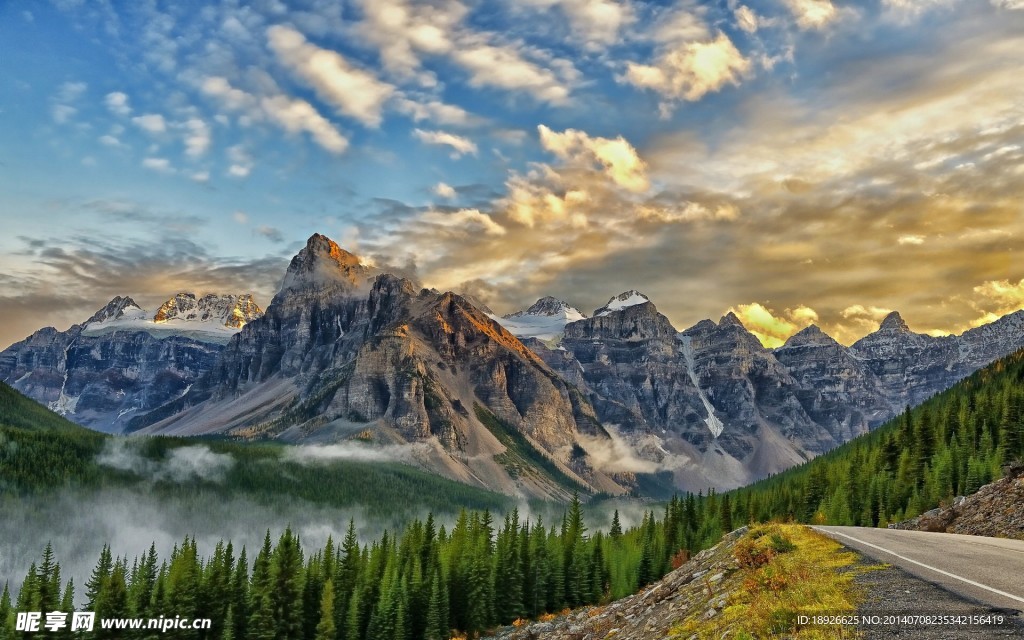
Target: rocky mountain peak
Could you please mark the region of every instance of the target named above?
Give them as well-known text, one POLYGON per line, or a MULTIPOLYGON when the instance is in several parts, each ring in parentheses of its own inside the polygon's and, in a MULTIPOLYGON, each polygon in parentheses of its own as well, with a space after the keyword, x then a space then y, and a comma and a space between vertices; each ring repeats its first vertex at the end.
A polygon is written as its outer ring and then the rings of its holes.
POLYGON ((741 328, 745 328, 741 321, 735 313, 730 311, 722 317, 718 325, 720 327, 736 326, 741 328))
POLYGON ((594 316, 603 316, 627 308, 651 302, 649 297, 634 289, 632 289, 612 297, 605 305, 594 312, 594 316))
POLYGON ((198 298, 194 293, 180 292, 161 305, 153 318, 153 323, 166 323, 172 321, 183 321, 215 324, 230 328, 239 329, 249 322, 263 315, 262 311, 254 301, 251 294, 236 295, 226 294, 208 294, 198 298))
POLYGON ((361 263, 358 257, 342 248, 331 239, 317 232, 309 238, 306 245, 291 261, 286 272, 281 290, 313 288, 329 285, 359 286, 369 274, 369 269, 361 263))
POLYGON ((506 319, 525 317, 523 316, 543 316, 547 317, 562 316, 573 316, 573 319, 581 319, 587 316, 564 301, 550 296, 546 296, 539 299, 525 311, 520 311, 504 316, 506 319))
POLYGON ((886 316, 880 324, 879 331, 888 332, 910 332, 910 329, 898 311, 893 311, 886 316))
POLYGON ((118 319, 126 315, 126 313, 141 312, 142 310, 134 300, 127 296, 116 296, 101 309, 91 316, 85 324, 100 323, 118 319))
POLYGON ((817 325, 811 324, 790 337, 783 346, 782 348, 812 345, 839 345, 836 341, 820 329, 817 325))

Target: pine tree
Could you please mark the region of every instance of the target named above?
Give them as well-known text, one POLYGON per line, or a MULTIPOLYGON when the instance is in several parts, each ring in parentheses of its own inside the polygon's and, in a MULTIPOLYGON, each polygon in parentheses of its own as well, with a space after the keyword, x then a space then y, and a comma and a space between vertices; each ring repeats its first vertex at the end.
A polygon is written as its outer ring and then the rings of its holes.
POLYGON ((267 530, 263 545, 255 560, 252 574, 248 609, 250 613, 247 625, 248 635, 244 638, 254 640, 275 640, 276 630, 273 607, 271 600, 272 587, 270 566, 272 549, 269 530, 267 530))
POLYGON ((0 600, 0 640, 12 640, 14 636, 14 612, 8 583, 5 584, 0 600))
POLYGON ((302 587, 303 583, 303 566, 302 553, 298 540, 288 527, 282 535, 273 553, 270 572, 271 583, 270 602, 274 621, 275 637, 280 640, 301 638, 303 629, 302 587))
POLYGON ((109 545, 104 545, 99 558, 98 562, 86 584, 86 595, 87 601, 85 606, 85 610, 90 611, 96 611, 96 602, 99 594, 104 588, 106 583, 110 576, 113 566, 113 561, 111 551, 109 545))
POLYGON ((609 535, 612 540, 617 542, 621 538, 623 534, 620 522, 619 511, 615 509, 613 516, 611 527, 609 531, 609 535))
POLYGON ((730 497, 727 493, 723 499, 721 505, 721 514, 720 514, 722 525, 722 529, 723 533, 727 533, 733 531, 732 508, 730 502, 730 497))
POLYGON ((336 636, 336 630, 333 607, 334 605, 334 594, 333 583, 331 579, 327 579, 323 586, 320 607, 320 620, 316 627, 316 631, 315 640, 335 640, 336 636))

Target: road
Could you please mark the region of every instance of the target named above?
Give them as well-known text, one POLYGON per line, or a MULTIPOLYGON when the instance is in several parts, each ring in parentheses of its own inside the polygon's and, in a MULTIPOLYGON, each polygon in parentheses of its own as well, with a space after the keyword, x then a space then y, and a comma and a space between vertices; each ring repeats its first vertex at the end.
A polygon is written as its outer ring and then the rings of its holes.
MULTIPOLYGON (((867 557, 896 566, 917 577, 936 584, 962 597, 996 608, 1020 611, 1024 609, 1024 541, 941 533, 853 527, 818 526, 814 528, 867 557)), ((928 603, 921 603, 924 609, 928 603)))

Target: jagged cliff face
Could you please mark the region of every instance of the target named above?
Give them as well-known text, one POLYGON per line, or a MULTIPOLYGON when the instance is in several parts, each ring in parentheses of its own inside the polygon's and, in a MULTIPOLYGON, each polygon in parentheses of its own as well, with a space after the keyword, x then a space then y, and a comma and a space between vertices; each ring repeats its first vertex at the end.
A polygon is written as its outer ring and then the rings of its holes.
POLYGON ((887 318, 878 330, 847 349, 813 326, 802 331, 777 350, 765 349, 733 314, 679 332, 645 295, 634 290, 613 297, 590 317, 560 300, 544 297, 527 310, 499 317, 460 295, 423 289, 409 280, 375 271, 319 233, 291 260, 281 288, 264 314, 248 296, 177 294, 152 315, 127 297, 117 297, 86 322, 62 333, 48 327, 0 354, 0 378, 87 427, 185 435, 214 433, 297 442, 335 442, 355 438, 385 443, 416 443, 421 465, 454 478, 515 494, 563 498, 572 487, 615 493, 636 485, 636 473, 668 472, 678 488, 733 487, 788 468, 869 430, 993 360, 1024 346, 1024 311, 956 337, 938 338, 912 333, 897 313, 887 318))
POLYGON ((518 339, 461 296, 418 288, 410 281, 386 274, 376 275, 323 236, 314 236, 291 264, 283 286, 262 318, 248 324, 226 348, 215 365, 184 397, 133 424, 145 432, 187 435, 214 432, 306 442, 329 442, 356 436, 380 442, 424 444, 419 463, 452 477, 510 493, 563 498, 575 483, 586 490, 618 492, 623 488, 591 466, 577 445, 581 434, 598 438, 605 437, 588 402, 518 339))
POLYGON ((197 300, 193 294, 179 294, 161 306, 161 311, 154 315, 144 310, 129 297, 117 296, 82 324, 62 332, 48 326, 0 353, 0 379, 32 398, 81 425, 107 432, 121 432, 131 419, 163 405, 183 395, 201 375, 212 369, 225 342, 243 325, 263 314, 248 295, 210 295, 197 300))
MULTIPOLYGON (((991 361, 1024 346, 1024 311, 956 337, 934 337, 912 333, 897 313, 887 317, 878 330, 847 349, 813 325, 801 331, 776 350, 767 349, 730 313, 717 324, 707 319, 679 334, 641 292, 629 291, 613 298, 589 318, 565 324, 558 340, 527 340, 527 344, 564 378, 586 393, 602 422, 619 430, 641 456, 675 472, 676 482, 687 488, 736 486, 782 470, 860 435, 947 387, 991 361)), ((520 327, 514 322, 523 312, 501 319, 515 333, 520 327)), ((555 309, 560 304, 547 300, 544 306, 555 309)))

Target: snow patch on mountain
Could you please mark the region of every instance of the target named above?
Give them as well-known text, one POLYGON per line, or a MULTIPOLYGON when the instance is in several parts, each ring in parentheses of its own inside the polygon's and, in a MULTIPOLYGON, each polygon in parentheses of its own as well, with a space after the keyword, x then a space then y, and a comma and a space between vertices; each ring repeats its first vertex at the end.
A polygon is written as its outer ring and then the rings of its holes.
POLYGON ((604 306, 596 310, 594 316, 604 316, 617 311, 630 307, 650 302, 650 299, 644 294, 635 290, 629 290, 611 298, 604 306))
POLYGON ((204 342, 225 343, 247 323, 262 316, 263 312, 255 303, 251 295, 208 294, 200 298, 191 293, 178 293, 167 301, 153 314, 141 308, 129 298, 118 296, 83 325, 81 336, 100 336, 119 331, 144 331, 158 338, 185 336, 204 342))
POLYGON ((552 297, 545 297, 540 299, 525 311, 520 311, 500 317, 493 314, 488 314, 490 318, 496 321, 512 334, 519 338, 535 338, 547 342, 558 340, 564 332, 565 326, 569 323, 585 319, 586 315, 565 302, 552 297))
POLYGON ((687 335, 679 335, 679 339, 682 346, 682 350, 687 368, 687 372, 692 382, 707 413, 705 420, 709 430, 716 439, 724 430, 724 423, 716 416, 714 407, 702 389, 699 383, 699 379, 695 372, 694 363, 694 350, 691 336, 687 335))

